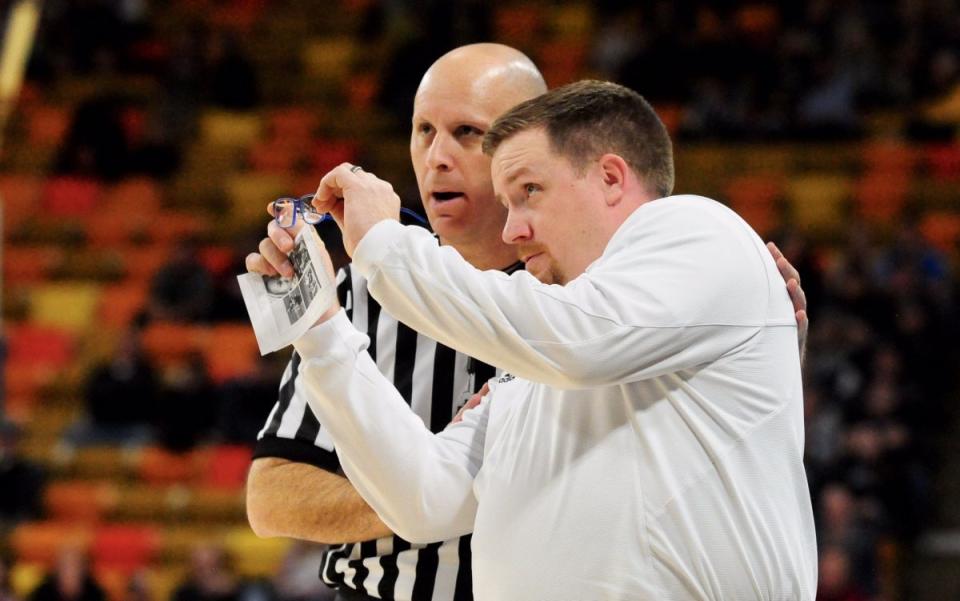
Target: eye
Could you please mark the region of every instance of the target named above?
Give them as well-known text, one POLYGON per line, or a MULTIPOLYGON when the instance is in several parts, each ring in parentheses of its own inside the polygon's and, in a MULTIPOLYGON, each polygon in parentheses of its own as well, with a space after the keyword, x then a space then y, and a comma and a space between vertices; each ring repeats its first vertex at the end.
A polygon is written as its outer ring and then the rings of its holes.
POLYGON ((484 132, 478 128, 468 125, 461 125, 456 128, 455 133, 456 137, 461 137, 471 135, 482 136, 484 132))
POLYGON ((535 192, 540 191, 541 187, 536 184, 530 183, 524 184, 524 192, 528 197, 534 194, 535 192))
POLYGON ((422 135, 428 135, 433 132, 433 128, 431 124, 424 122, 416 125, 416 131, 422 135))

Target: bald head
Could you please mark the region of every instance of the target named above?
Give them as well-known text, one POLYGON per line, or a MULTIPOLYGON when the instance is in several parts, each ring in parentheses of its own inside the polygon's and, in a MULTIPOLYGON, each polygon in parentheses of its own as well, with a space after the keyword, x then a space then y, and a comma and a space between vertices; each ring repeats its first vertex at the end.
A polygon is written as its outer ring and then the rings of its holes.
POLYGON ((411 157, 425 211, 442 243, 453 246, 478 269, 502 268, 516 261, 516 250, 503 242, 500 235, 506 216, 505 207, 495 200, 490 173, 490 160, 482 151, 482 138, 495 119, 517 104, 546 92, 544 80, 535 66, 523 53, 504 45, 484 43, 460 47, 439 58, 424 75, 415 97, 411 133, 411 157))
POLYGON ((497 96, 503 105, 501 113, 518 103, 546 92, 547 86, 540 72, 532 61, 523 53, 506 45, 491 43, 478 43, 459 47, 440 57, 424 74, 417 91, 415 102, 424 94, 455 87, 461 90, 469 90, 469 94, 478 102, 492 101, 497 96))

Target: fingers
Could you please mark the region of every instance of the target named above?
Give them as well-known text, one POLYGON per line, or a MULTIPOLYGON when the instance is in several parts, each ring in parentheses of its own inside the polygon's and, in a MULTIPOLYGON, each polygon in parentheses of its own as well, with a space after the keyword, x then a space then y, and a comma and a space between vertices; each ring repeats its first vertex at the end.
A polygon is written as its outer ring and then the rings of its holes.
POLYGON ((245 265, 248 272, 255 273, 266 276, 277 276, 280 274, 258 253, 249 253, 245 259, 245 265))
POLYGON ((796 312, 803 311, 805 314, 807 307, 807 301, 804 290, 802 288, 798 280, 794 278, 790 278, 787 282, 787 290, 796 312))
POLYGON ((355 185, 362 175, 369 175, 362 172, 351 172, 351 163, 342 163, 329 172, 322 178, 312 202, 313 206, 319 211, 334 214, 338 204, 342 204, 345 189, 349 189, 350 185, 355 185))
POLYGON ((271 267, 275 271, 284 277, 293 277, 294 273, 293 267, 288 258, 286 253, 279 249, 273 241, 269 237, 261 240, 259 247, 260 255, 271 267))
POLYGON ((267 236, 282 253, 288 253, 293 250, 295 242, 295 238, 303 227, 303 221, 299 220, 295 226, 290 228, 282 228, 275 220, 271 220, 268 224, 267 229, 267 236))

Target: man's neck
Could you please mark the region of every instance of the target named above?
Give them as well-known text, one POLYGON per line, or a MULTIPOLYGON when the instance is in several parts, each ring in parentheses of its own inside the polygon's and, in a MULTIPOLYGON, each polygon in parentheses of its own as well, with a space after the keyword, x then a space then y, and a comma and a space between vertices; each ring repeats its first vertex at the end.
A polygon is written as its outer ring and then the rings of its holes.
MULTIPOLYGON (((498 241, 496 244, 464 244, 452 245, 471 265, 480 270, 503 269, 512 265, 518 261, 517 248, 498 241)), ((445 244, 441 239, 441 244, 445 244)))

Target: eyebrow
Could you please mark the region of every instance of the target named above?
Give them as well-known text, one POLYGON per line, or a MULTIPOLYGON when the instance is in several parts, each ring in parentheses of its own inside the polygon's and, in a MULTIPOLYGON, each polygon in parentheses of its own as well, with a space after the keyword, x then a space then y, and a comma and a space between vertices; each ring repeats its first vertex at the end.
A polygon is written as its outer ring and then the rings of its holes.
POLYGON ((505 183, 510 184, 512 183, 522 176, 532 172, 528 167, 524 166, 519 168, 508 176, 505 183))

